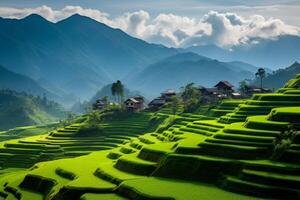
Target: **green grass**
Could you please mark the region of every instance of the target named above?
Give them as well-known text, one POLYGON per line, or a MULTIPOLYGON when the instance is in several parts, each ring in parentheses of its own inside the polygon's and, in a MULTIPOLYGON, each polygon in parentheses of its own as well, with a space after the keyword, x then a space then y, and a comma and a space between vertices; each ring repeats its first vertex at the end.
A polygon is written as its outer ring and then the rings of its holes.
POLYGON ((129 180, 122 183, 118 191, 122 194, 129 197, 134 196, 139 196, 144 198, 155 199, 161 199, 192 200, 196 200, 201 199, 205 200, 226 199, 251 199, 250 197, 242 195, 236 194, 222 190, 212 185, 206 184, 196 183, 198 182, 183 181, 170 179, 156 178, 152 177, 150 178, 146 178, 133 180, 129 180))

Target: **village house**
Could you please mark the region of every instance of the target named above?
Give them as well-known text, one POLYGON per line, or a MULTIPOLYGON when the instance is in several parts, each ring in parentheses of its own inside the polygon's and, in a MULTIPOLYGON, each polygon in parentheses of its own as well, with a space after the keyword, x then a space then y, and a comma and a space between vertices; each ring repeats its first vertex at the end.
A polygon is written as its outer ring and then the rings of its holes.
POLYGON ((166 100, 167 102, 170 101, 171 101, 172 97, 175 96, 176 96, 176 92, 173 90, 169 89, 161 93, 161 98, 166 100))
POLYGON ((97 99, 95 103, 93 105, 93 109, 96 110, 101 110, 108 106, 109 104, 108 100, 102 99, 97 99))
POLYGON ((198 88, 201 94, 201 99, 202 103, 214 102, 217 101, 218 89, 214 87, 212 88, 207 88, 203 86, 199 86, 198 88))
POLYGON ((148 109, 154 111, 154 110, 158 110, 160 108, 168 102, 170 102, 173 96, 176 96, 176 92, 173 90, 169 89, 161 93, 161 96, 154 99, 148 104, 148 109))
POLYGON ((214 102, 215 102, 221 99, 232 98, 241 98, 241 96, 238 92, 234 92, 233 85, 227 81, 219 81, 215 86, 211 88, 207 88, 202 86, 199 86, 198 88, 201 93, 202 101, 203 103, 214 102))
POLYGON ((245 88, 244 95, 247 97, 251 97, 253 94, 258 93, 270 93, 274 92, 270 89, 257 87, 257 86, 250 85, 246 85, 245 88))
POLYGON ((134 97, 128 98, 128 99, 124 101, 124 105, 126 109, 126 110, 131 111, 139 111, 143 109, 144 107, 144 97, 140 96, 136 96, 134 97))
POLYGON ((164 98, 160 97, 154 99, 148 104, 148 108, 149 110, 153 110, 153 111, 158 109, 164 105, 165 105, 166 101, 164 98))
POLYGON ((234 88, 233 90, 234 86, 232 84, 227 81, 223 81, 225 80, 219 82, 213 87, 217 88, 219 94, 221 94, 229 96, 234 92, 234 88))

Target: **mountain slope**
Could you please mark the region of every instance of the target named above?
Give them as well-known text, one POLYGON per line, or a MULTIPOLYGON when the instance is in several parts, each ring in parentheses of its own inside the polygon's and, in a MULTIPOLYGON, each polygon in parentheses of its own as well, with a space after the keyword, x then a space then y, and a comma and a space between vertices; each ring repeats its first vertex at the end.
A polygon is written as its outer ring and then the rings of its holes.
MULTIPOLYGON (((293 78, 296 74, 300 74, 300 65, 297 61, 290 66, 288 67, 283 69, 279 69, 270 74, 268 74, 266 78, 263 79, 263 83, 264 87, 272 89, 277 89, 283 87, 286 82, 287 84, 287 81, 293 78)), ((259 80, 255 80, 254 83, 255 85, 259 85, 260 83, 260 81, 259 80)))
POLYGON ((56 96, 48 91, 42 87, 35 81, 23 75, 12 72, 1 66, 0 67, 0 90, 3 89, 11 89, 20 92, 26 92, 32 94, 41 96, 45 95, 48 97, 53 98, 57 98, 56 96))
POLYGON ((34 14, 20 20, 12 19, 0 19, 0 58, 0 62, 10 70, 16 72, 26 75, 36 80, 43 80, 48 82, 66 92, 70 92, 82 98, 89 98, 100 87, 116 79, 124 76, 131 71, 136 70, 143 66, 154 62, 165 57, 175 54, 177 50, 168 48, 158 45, 150 44, 130 36, 118 29, 114 29, 87 17, 75 15, 57 23, 52 23, 37 15, 34 14))
POLYGON ((4 130, 18 126, 34 125, 47 123, 56 121, 61 118, 65 117, 65 113, 63 110, 58 104, 52 101, 45 99, 25 94, 27 93, 21 93, 9 90, 0 90, 0 130, 4 130))
POLYGON ((230 65, 230 63, 226 63, 215 60, 210 59, 191 53, 181 53, 176 55, 162 60, 156 63, 150 65, 145 69, 138 73, 133 76, 131 80, 128 81, 130 87, 149 94, 151 96, 156 94, 166 89, 170 88, 177 89, 182 86, 188 83, 193 82, 201 85, 208 86, 212 86, 221 80, 228 80, 237 86, 238 82, 246 78, 252 78, 254 74, 249 71, 246 71, 241 68, 240 69, 236 66, 230 65))
POLYGON ((186 51, 190 51, 206 56, 217 59, 226 61, 239 60, 249 63, 256 66, 273 69, 277 69, 283 66, 286 66, 295 60, 300 60, 300 54, 298 50, 300 44, 300 36, 282 36, 275 40, 262 39, 258 40, 256 44, 232 47, 230 50, 225 49, 215 46, 211 45, 205 46, 195 46, 187 48, 186 51))

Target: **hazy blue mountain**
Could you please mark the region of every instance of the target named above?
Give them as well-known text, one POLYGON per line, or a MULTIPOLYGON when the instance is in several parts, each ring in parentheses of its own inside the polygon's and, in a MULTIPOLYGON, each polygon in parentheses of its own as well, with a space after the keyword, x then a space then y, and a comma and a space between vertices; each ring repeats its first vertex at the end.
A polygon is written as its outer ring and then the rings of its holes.
MULTIPOLYGON (((263 79, 263 86, 267 88, 274 89, 272 88, 277 89, 283 87, 287 81, 295 77, 296 74, 300 74, 300 65, 297 61, 290 66, 286 68, 279 69, 267 75, 266 78, 263 79)), ((259 86, 260 85, 260 81, 255 79, 253 83, 259 86)))
POLYGON ((156 63, 150 65, 146 68, 133 76, 128 82, 129 87, 142 91, 146 93, 150 96, 156 95, 163 90, 172 88, 173 89, 177 89, 184 85, 188 83, 193 82, 200 85, 211 87, 215 85, 218 81, 223 80, 227 80, 236 85, 238 84, 238 82, 246 78, 253 78, 254 74, 250 71, 244 70, 243 66, 240 68, 236 65, 206 58, 193 53, 181 53, 162 60, 156 63))
POLYGON ((269 68, 274 70, 284 66, 288 66, 288 65, 296 60, 300 60, 300 53, 299 49, 300 43, 300 37, 296 36, 282 36, 275 40, 259 39, 257 44, 237 46, 234 47, 229 50, 218 47, 213 45, 207 46, 195 46, 187 48, 186 51, 190 51, 209 57, 225 61, 239 60, 260 67, 269 68))
POLYGON ((16 90, 14 91, 23 92, 30 93, 30 94, 42 96, 45 95, 48 97, 53 98, 58 98, 57 96, 43 88, 35 81, 30 78, 20 74, 13 72, 12 72, 1 66, 0 67, 0 90, 7 89, 16 90))
MULTIPOLYGON (((185 49, 180 49, 182 53, 183 52, 193 52, 198 54, 201 55, 216 59, 228 61, 233 61, 228 59, 230 53, 231 52, 226 49, 221 48, 215 45, 205 45, 203 46, 192 46, 185 49)), ((240 59, 235 59, 238 60, 240 59)))
POLYGON ((38 15, 34 14, 20 20, 0 18, 0 62, 10 70, 30 77, 36 80, 42 80, 48 82, 47 86, 53 85, 56 91, 60 90, 83 98, 87 98, 93 95, 95 91, 111 81, 122 77, 133 71, 140 69, 144 66, 171 55, 175 54, 177 50, 164 47, 160 45, 150 44, 130 36, 118 29, 114 29, 87 17, 81 16, 77 14, 57 23, 51 23, 38 15))
POLYGON ((233 61, 229 62, 226 62, 231 65, 233 70, 242 71, 246 71, 254 73, 256 73, 256 72, 258 68, 258 67, 255 66, 244 62, 238 61, 233 61))

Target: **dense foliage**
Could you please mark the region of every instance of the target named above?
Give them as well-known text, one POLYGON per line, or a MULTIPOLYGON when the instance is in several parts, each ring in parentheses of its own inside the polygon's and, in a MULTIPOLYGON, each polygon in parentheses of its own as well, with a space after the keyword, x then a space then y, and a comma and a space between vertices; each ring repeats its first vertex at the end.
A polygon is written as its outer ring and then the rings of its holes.
POLYGON ((56 121, 61 118, 64 118, 66 113, 60 105, 54 101, 48 100, 46 96, 42 97, 38 96, 34 96, 23 92, 18 92, 10 90, 0 90, 0 111, 1 109, 0 118, 0 129, 7 129, 18 126, 19 126, 48 123, 51 122, 56 121))

